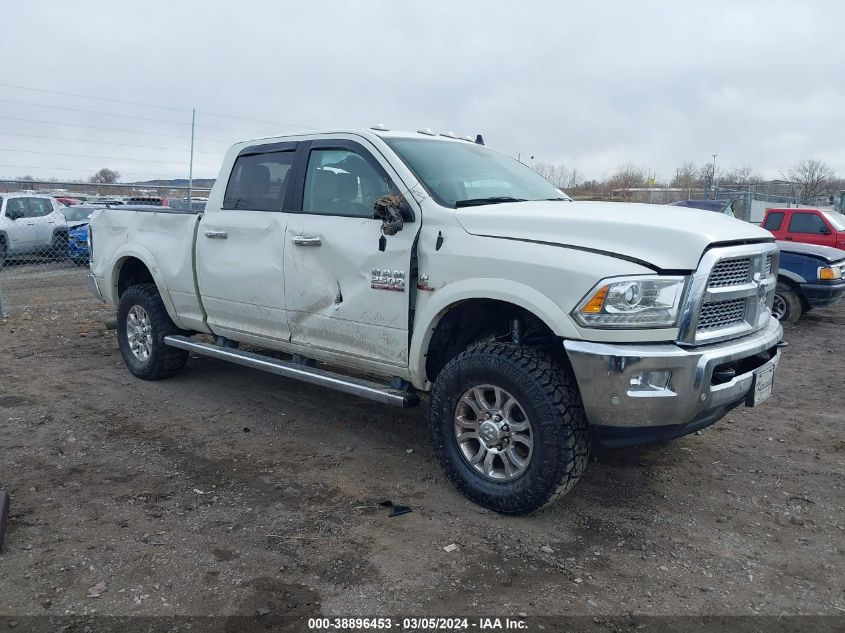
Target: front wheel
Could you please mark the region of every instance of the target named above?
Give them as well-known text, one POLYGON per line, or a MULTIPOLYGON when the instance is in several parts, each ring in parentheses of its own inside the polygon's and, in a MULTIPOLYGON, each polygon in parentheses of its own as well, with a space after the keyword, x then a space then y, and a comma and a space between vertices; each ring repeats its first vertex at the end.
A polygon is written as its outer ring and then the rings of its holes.
POLYGON ((429 411, 429 426, 435 452, 448 478, 459 491, 476 503, 505 514, 525 514, 533 511, 572 488, 585 468, 589 456, 590 440, 587 421, 574 378, 548 355, 538 350, 513 344, 489 343, 474 347, 458 355, 444 367, 434 384, 429 411))
POLYGON ((800 320, 803 310, 801 299, 793 288, 785 282, 778 282, 776 288, 772 309, 772 315, 779 321, 789 323, 796 323, 800 320))
POLYGON ((156 380, 171 377, 182 371, 188 359, 189 352, 166 345, 163 340, 167 335, 183 333, 169 317, 155 284, 143 284, 129 287, 120 298, 117 315, 117 333, 120 350, 126 365, 135 376, 147 380, 156 380))

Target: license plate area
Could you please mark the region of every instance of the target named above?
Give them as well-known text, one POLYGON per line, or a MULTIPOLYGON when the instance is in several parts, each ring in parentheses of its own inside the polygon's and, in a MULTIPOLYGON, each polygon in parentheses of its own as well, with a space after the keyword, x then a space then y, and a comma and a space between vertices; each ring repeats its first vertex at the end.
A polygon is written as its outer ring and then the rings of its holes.
POLYGON ((746 405, 753 407, 759 405, 771 396, 773 389, 773 381, 775 369, 775 364, 769 364, 754 371, 752 385, 746 399, 746 405))

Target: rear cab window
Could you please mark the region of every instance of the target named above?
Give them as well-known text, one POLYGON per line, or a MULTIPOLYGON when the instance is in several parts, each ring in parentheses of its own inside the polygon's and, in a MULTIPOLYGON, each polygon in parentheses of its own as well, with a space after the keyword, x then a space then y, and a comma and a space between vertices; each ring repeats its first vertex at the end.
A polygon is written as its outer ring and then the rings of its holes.
POLYGON ((295 153, 292 147, 291 150, 259 152, 239 156, 235 161, 224 196, 222 209, 227 210, 238 209, 264 211, 281 211, 284 207, 290 186, 295 153))
POLYGON ((764 228, 771 231, 776 231, 781 229, 784 219, 785 213, 781 211, 777 211, 775 212, 770 212, 766 217, 763 227, 764 228))

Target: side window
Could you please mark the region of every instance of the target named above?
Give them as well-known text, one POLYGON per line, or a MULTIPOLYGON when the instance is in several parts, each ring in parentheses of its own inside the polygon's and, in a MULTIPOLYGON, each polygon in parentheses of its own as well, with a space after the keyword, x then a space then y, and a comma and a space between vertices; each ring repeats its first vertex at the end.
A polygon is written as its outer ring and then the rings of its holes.
POLYGON ((29 212, 24 198, 10 198, 7 202, 6 212, 7 216, 10 212, 15 212, 19 213, 23 217, 29 217, 29 212))
POLYGON ((763 228, 767 229, 771 231, 775 231, 780 230, 783 222, 784 216, 784 212, 770 212, 766 218, 763 228))
POLYGON ((294 150, 241 156, 235 161, 224 196, 223 209, 237 209, 267 211, 281 211, 283 207, 290 182, 291 170, 295 154, 294 150))
POLYGON ((822 219, 817 214, 800 212, 793 214, 789 226, 789 232, 812 234, 819 234, 826 226, 822 219))
POLYGON ((303 213, 371 218, 374 211, 374 202, 379 198, 397 189, 392 186, 389 178, 357 152, 345 149, 314 149, 310 153, 306 174, 302 208, 303 213))
POLYGON ((50 200, 45 198, 28 198, 26 199, 29 217, 43 217, 48 215, 54 211, 50 200))

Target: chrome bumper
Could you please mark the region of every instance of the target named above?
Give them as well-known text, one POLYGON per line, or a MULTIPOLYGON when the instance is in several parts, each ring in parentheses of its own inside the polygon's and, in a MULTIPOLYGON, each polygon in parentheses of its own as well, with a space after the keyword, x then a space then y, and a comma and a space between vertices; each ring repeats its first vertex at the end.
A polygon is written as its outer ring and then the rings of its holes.
POLYGON ((89 273, 89 287, 93 295, 98 299, 105 302, 105 299, 99 287, 99 283, 93 273, 89 273))
MULTIPOLYGON (((766 327, 742 338, 727 342, 693 348, 683 348, 673 344, 627 344, 619 345, 570 340, 563 343, 573 368, 589 422, 593 425, 617 427, 654 427, 687 424, 694 420, 722 414, 745 398, 753 384, 753 369, 720 384, 712 384, 713 371, 717 366, 755 356, 778 345, 782 336, 782 326, 772 318, 766 327), (631 382, 645 372, 672 372, 666 388, 650 390, 637 390, 631 382)), ((778 349, 770 360, 761 363, 760 367, 777 365, 780 354, 778 349)))

